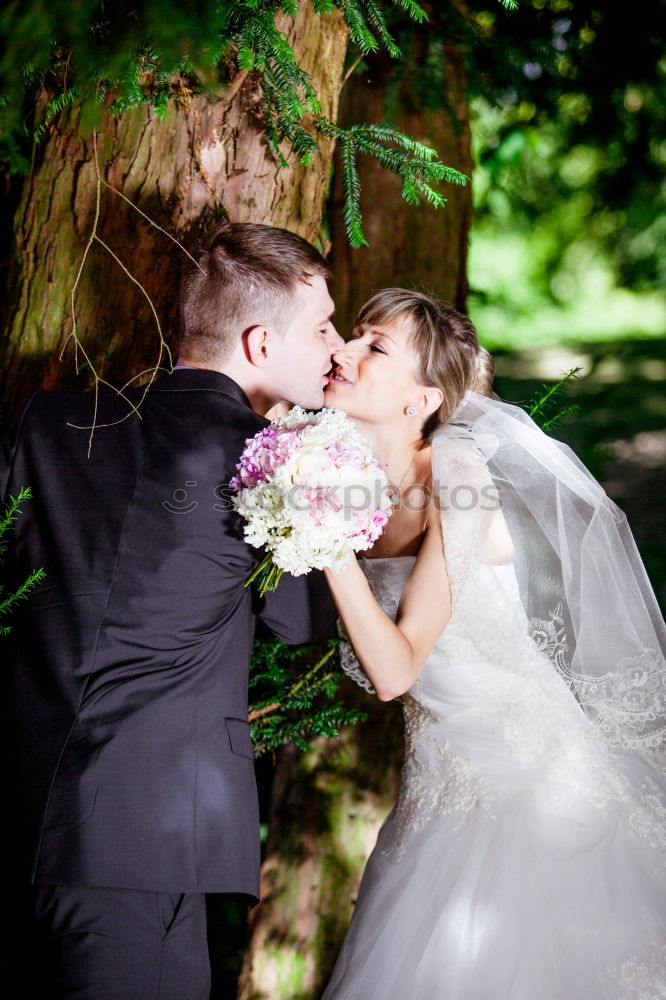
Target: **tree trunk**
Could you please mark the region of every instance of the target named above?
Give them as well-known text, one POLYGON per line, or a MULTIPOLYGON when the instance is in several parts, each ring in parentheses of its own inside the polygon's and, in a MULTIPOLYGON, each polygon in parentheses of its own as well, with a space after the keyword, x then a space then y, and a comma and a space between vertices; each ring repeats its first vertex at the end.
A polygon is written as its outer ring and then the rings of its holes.
MULTIPOLYGON (((239 1000, 316 1000, 325 986, 350 918, 363 867, 381 823, 390 810, 396 795, 402 756, 402 720, 399 705, 379 703, 349 683, 345 688, 345 701, 368 712, 368 720, 342 733, 340 740, 319 740, 307 756, 292 748, 281 752, 277 765, 265 862, 262 871, 262 902, 252 914, 252 937, 241 981, 239 1000)), ((401 182, 371 161, 360 163, 365 231, 370 247, 352 251, 342 231, 341 190, 336 177, 331 213, 332 259, 335 278, 336 322, 341 332, 346 333, 359 306, 377 288, 393 284, 425 287, 464 309, 466 290, 466 255, 471 212, 471 188, 448 188, 448 206, 436 211, 427 207, 410 208, 401 200, 401 182)), ((410 78, 403 79, 394 123, 402 130, 436 147, 444 161, 470 175, 471 169, 469 117, 462 54, 450 45, 445 45, 446 106, 435 112, 418 108, 410 78)), ((388 67, 382 63, 372 75, 352 76, 344 89, 340 115, 343 122, 385 120, 382 95, 386 93, 388 67)))
MULTIPOLYGON (((339 307, 335 318, 341 332, 348 331, 361 305, 377 289, 390 286, 412 287, 431 292, 464 310, 468 288, 466 272, 468 239, 472 215, 472 187, 445 186, 446 206, 437 210, 424 202, 419 206, 409 206, 401 197, 401 179, 381 168, 376 160, 365 157, 359 161, 363 226, 369 246, 352 250, 342 231, 342 188, 339 170, 335 174, 329 214, 332 244, 331 259, 334 275, 333 295, 339 307)), ((435 148, 443 161, 471 178, 470 120, 463 49, 452 43, 442 43, 443 83, 440 108, 425 107, 417 91, 413 72, 404 72, 397 91, 391 79, 396 67, 387 56, 372 59, 368 70, 351 76, 343 90, 340 103, 340 123, 389 121, 407 134, 435 148), (389 97, 395 109, 386 106, 389 97)), ((415 29, 410 64, 422 66, 426 55, 427 34, 415 29)))
POLYGON ((346 704, 368 712, 368 720, 343 731, 338 740, 317 739, 307 756, 291 745, 280 752, 274 780, 266 859, 262 868, 261 903, 251 914, 251 939, 238 994, 240 1000, 315 1000, 327 981, 349 921, 363 865, 373 845, 378 830, 396 795, 402 748, 402 718, 398 704, 381 704, 347 681, 342 692, 346 704))
MULTIPOLYGON (((101 178, 167 231, 190 247, 221 217, 284 226, 314 242, 318 237, 330 177, 333 142, 321 139, 321 155, 306 169, 292 155, 289 168, 281 169, 264 141, 261 119, 261 93, 256 76, 240 73, 217 101, 185 95, 171 103, 164 123, 148 109, 136 109, 117 116, 106 113, 96 134, 101 178)), ((12 376, 5 388, 3 419, 10 420, 36 387, 56 388, 71 381, 74 354, 70 344, 62 364, 58 357, 72 330, 71 294, 95 217, 97 181, 92 134, 84 131, 76 107, 62 114, 37 152, 33 173, 26 179, 14 226, 14 250, 10 268, 1 367, 12 376)), ((92 243, 75 297, 75 315, 80 338, 95 369, 116 385, 155 365, 159 352, 158 328, 145 295, 99 242, 92 243)), ((185 257, 182 250, 103 183, 97 233, 150 296, 170 345, 177 328, 179 276, 185 257)), ((302 67, 310 74, 321 99, 323 113, 335 120, 348 34, 340 15, 318 16, 304 3, 297 17, 282 22, 302 67)))

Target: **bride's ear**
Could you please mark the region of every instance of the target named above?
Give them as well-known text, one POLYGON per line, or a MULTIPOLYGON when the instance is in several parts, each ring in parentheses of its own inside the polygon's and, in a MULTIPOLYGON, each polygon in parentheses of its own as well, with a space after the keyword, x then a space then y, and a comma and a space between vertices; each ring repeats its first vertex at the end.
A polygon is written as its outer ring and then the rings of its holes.
POLYGON ((412 404, 416 409, 417 414, 424 419, 437 411, 440 407, 443 401, 443 394, 440 389, 433 387, 426 387, 420 386, 412 404))

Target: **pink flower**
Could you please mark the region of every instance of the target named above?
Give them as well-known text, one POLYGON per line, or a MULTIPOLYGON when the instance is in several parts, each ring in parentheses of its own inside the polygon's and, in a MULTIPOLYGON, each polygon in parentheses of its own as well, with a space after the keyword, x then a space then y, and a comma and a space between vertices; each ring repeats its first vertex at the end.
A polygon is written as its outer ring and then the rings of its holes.
POLYGON ((336 468, 349 467, 359 470, 365 469, 365 460, 363 455, 359 449, 352 445, 336 442, 327 446, 326 451, 333 462, 336 468))
POLYGON ((389 517, 389 513, 384 509, 380 508, 375 511, 373 518, 373 524, 377 527, 382 528, 388 521, 389 517))
POLYGON ((231 488, 239 491, 243 487, 251 489, 271 478, 279 467, 284 464, 293 452, 298 448, 300 441, 299 429, 283 429, 272 425, 265 428, 252 438, 246 441, 246 446, 236 467, 239 474, 230 481, 231 488))

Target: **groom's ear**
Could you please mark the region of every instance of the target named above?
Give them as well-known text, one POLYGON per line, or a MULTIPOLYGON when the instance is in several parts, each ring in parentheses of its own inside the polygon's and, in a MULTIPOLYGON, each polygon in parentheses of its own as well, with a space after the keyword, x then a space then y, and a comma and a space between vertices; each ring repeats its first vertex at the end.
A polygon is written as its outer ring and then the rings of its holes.
POLYGON ((268 361, 269 355, 273 340, 276 336, 273 330, 267 327, 259 325, 255 325, 244 331, 242 338, 243 347, 246 359, 253 365, 260 367, 264 367, 268 361))

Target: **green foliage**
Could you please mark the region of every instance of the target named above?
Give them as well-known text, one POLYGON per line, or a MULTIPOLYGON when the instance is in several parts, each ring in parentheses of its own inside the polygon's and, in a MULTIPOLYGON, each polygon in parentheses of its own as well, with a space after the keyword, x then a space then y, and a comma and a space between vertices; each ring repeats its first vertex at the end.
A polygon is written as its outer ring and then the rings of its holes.
MULTIPOLYGON (((206 93, 213 99, 224 98, 225 88, 238 72, 256 72, 263 90, 262 116, 266 137, 279 163, 285 165, 288 150, 307 165, 318 150, 317 133, 340 137, 345 168, 347 203, 344 211, 353 246, 364 244, 355 161, 358 152, 377 157, 384 166, 402 176, 404 197, 415 204, 421 194, 432 204, 441 205, 445 200, 431 185, 442 182, 465 183, 461 174, 436 161, 436 152, 386 126, 358 126, 344 131, 322 116, 318 96, 309 77, 299 65, 285 34, 276 26, 276 15, 295 17, 305 0, 152 0, 107 3, 94 0, 53 0, 46 6, 39 0, 12 0, 0 15, 0 39, 5 53, 0 61, 0 129, 4 137, 0 153, 9 172, 25 171, 30 155, 19 137, 27 135, 25 123, 34 117, 33 139, 41 139, 67 104, 81 103, 86 121, 98 114, 101 103, 117 113, 147 104, 164 118, 171 100, 194 93, 206 93)), ((402 54, 388 27, 388 13, 394 8, 413 24, 427 20, 425 10, 413 0, 312 0, 313 11, 321 16, 341 11, 352 42, 362 54, 384 49, 396 60, 402 54)))
POLYGON ((558 306, 570 291, 582 258, 590 259, 600 250, 621 285, 641 291, 666 282, 666 259, 661 251, 666 230, 666 190, 662 181, 666 154, 666 65, 663 55, 663 4, 641 4, 628 16, 622 5, 602 3, 597 0, 530 0, 518 16, 508 17, 499 9, 478 11, 485 27, 470 54, 470 73, 477 102, 477 151, 482 173, 476 195, 478 221, 511 226, 511 230, 538 237, 538 254, 528 276, 558 306), (503 46, 495 44, 500 33, 503 46))
POLYGON ((309 748, 308 740, 315 736, 336 737, 341 726, 352 724, 365 718, 364 714, 345 707, 333 698, 344 675, 337 664, 337 648, 340 640, 332 639, 325 644, 309 644, 298 647, 289 647, 276 638, 255 642, 250 677, 250 703, 249 716, 256 757, 291 741, 305 751, 309 748))
POLYGON ((549 385, 545 384, 538 395, 522 406, 538 424, 544 432, 550 432, 564 417, 578 413, 581 408, 576 404, 571 404, 560 410, 553 412, 553 408, 565 390, 580 377, 581 367, 574 367, 564 374, 562 378, 549 385))
POLYGON ((637 183, 645 203, 631 207, 636 191, 622 187, 595 208, 607 160, 591 133, 587 142, 567 148, 562 118, 531 124, 507 134, 504 127, 514 108, 492 108, 483 98, 474 101, 474 148, 477 165, 474 174, 475 216, 469 257, 470 313, 489 349, 515 349, 560 344, 590 343, 662 336, 666 325, 666 302, 658 289, 666 284, 666 258, 660 251, 659 231, 666 233, 666 203, 660 190, 648 190, 638 178, 641 168, 637 164, 637 183))
POLYGON ((35 140, 41 138, 55 117, 66 107, 76 102, 79 98, 79 91, 75 86, 68 90, 54 96, 43 109, 34 130, 34 136, 35 140))
MULTIPOLYGON (((17 498, 11 497, 4 513, 0 519, 0 559, 4 556, 7 546, 7 535, 22 512, 21 505, 31 498, 30 488, 22 488, 17 498)), ((4 588, 0 585, 0 615, 5 615, 12 611, 18 602, 26 598, 28 594, 46 575, 42 568, 31 572, 26 580, 19 587, 2 597, 4 588)), ((4 624, 0 629, 0 635, 7 635, 12 628, 4 624)))
POLYGON ((436 151, 405 135, 392 126, 386 124, 364 125, 353 125, 345 129, 331 122, 320 120, 316 126, 324 134, 336 137, 340 145, 343 166, 342 181, 345 200, 344 216, 351 245, 355 247, 367 244, 362 233, 360 203, 361 188, 356 162, 358 152, 374 156, 383 167, 399 175, 403 182, 402 196, 411 204, 418 204, 420 194, 431 204, 440 207, 447 200, 432 187, 433 183, 447 182, 464 185, 469 179, 457 170, 436 161, 436 151))

